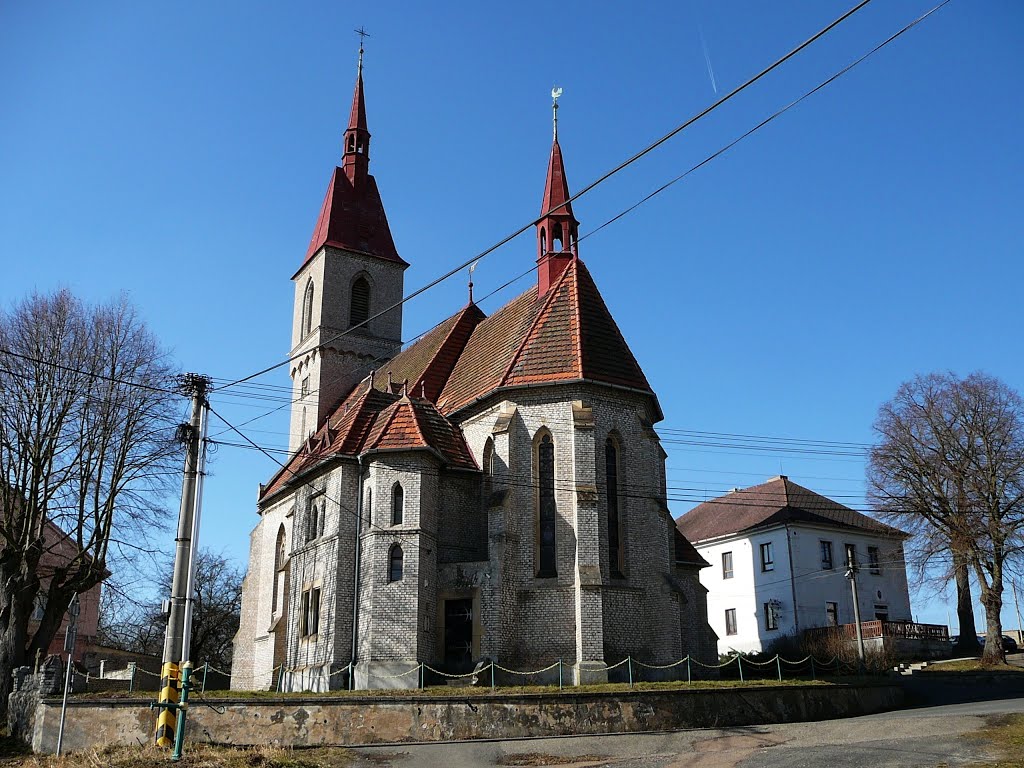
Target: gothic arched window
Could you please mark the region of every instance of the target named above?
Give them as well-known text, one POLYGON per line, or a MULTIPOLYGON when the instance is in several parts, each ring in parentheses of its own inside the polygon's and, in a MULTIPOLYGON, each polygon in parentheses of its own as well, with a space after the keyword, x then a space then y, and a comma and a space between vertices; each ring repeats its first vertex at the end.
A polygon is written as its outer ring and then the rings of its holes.
POLYGON ((612 576, 623 577, 623 550, 621 544, 621 526, 619 486, 619 451, 615 440, 610 436, 606 441, 605 448, 606 491, 607 501, 607 532, 609 563, 609 570, 612 576))
POLYGON ((553 243, 552 251, 557 253, 564 251, 563 240, 562 227, 560 223, 555 223, 552 231, 553 243))
POLYGON ((550 434, 545 432, 537 443, 535 460, 538 487, 537 502, 537 576, 543 578, 556 576, 556 550, 555 527, 557 514, 555 496, 554 445, 550 434))
POLYGON ((402 487, 399 483, 395 483, 392 490, 391 523, 393 526, 402 525, 404 517, 404 492, 402 487))
POLYGON ((541 254, 547 253, 547 246, 546 233, 545 228, 542 227, 540 230, 541 254))
POLYGON ((351 291, 350 312, 350 326, 356 326, 366 322, 369 316, 370 304, 370 287, 369 283, 365 277, 361 276, 354 281, 351 291))
POLYGON ((314 540, 317 536, 318 516, 318 511, 317 504, 314 502, 310 504, 307 512, 305 522, 305 540, 307 543, 314 540))
POLYGON ((306 287, 304 294, 301 319, 301 335, 303 338, 311 332, 312 328, 312 321, 314 298, 314 285, 312 280, 309 280, 306 287))
POLYGON ((280 524, 275 546, 274 580, 272 599, 272 614, 276 616, 282 604, 283 600, 284 585, 283 581, 286 552, 286 534, 284 525, 280 524))
POLYGON ((492 438, 488 438, 484 447, 482 459, 483 481, 483 492, 485 505, 489 505, 490 497, 493 491, 494 459, 494 446, 492 438))
POLYGON ((394 582, 401 581, 403 577, 403 552, 401 546, 395 544, 390 548, 389 555, 389 559, 388 582, 394 582))

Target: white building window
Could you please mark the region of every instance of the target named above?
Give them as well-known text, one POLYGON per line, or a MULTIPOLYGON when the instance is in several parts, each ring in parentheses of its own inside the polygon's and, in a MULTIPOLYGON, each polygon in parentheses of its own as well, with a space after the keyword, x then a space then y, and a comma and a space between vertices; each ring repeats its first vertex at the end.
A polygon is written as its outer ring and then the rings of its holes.
POLYGON ((763 604, 765 627, 766 631, 771 631, 778 630, 778 610, 774 601, 768 601, 763 604))
POLYGON ((826 626, 839 626, 838 608, 838 604, 835 602, 826 602, 826 626))
POLYGON ((873 574, 880 574, 881 572, 879 550, 878 546, 868 546, 867 549, 868 559, 870 572, 873 574))
POLYGON ((726 636, 738 634, 736 608, 725 609, 725 614, 726 636))
POLYGON ((834 568, 833 545, 831 541, 825 541, 820 541, 821 567, 824 570, 833 570, 834 568))
POLYGON ((722 553, 722 579, 730 579, 734 577, 733 558, 733 553, 731 551, 722 553))
POLYGON ((761 568, 762 572, 774 571, 774 565, 773 542, 767 542, 760 545, 761 568))

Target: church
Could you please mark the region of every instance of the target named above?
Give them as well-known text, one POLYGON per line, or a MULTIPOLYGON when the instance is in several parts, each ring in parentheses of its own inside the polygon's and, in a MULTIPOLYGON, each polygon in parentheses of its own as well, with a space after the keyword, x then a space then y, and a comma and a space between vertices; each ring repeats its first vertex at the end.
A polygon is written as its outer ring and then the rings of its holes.
POLYGON ((528 680, 583 683, 625 679, 625 657, 653 665, 667 665, 689 655, 706 663, 716 661, 716 636, 708 625, 706 593, 697 576, 707 564, 676 528, 666 501, 665 454, 654 426, 663 417, 658 400, 578 253, 578 230, 557 133, 557 118, 536 232, 536 278, 527 290, 488 317, 472 299, 412 344, 402 349, 403 260, 394 243, 378 186, 373 176, 361 58, 340 167, 334 167, 309 246, 295 273, 290 372, 293 384, 290 458, 259 492, 232 671, 232 689, 289 691, 419 686, 494 661, 497 683, 522 684, 526 678, 510 673, 547 669, 528 680), (430 667, 420 680, 417 665, 430 667))

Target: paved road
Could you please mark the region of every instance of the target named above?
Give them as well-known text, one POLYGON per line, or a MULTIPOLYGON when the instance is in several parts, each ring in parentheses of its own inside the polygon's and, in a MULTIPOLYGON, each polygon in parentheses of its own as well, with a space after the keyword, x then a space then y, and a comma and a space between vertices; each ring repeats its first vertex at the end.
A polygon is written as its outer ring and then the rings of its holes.
POLYGON ((984 743, 963 736, 986 725, 988 716, 1024 711, 1024 699, 1003 700, 909 710, 824 722, 656 733, 486 742, 454 742, 425 745, 355 749, 358 768, 381 766, 397 768, 473 768, 503 765, 557 765, 563 768, 598 768, 605 766, 636 768, 796 768, 804 766, 827 766, 831 768, 882 768, 910 766, 966 766, 992 759, 984 743))

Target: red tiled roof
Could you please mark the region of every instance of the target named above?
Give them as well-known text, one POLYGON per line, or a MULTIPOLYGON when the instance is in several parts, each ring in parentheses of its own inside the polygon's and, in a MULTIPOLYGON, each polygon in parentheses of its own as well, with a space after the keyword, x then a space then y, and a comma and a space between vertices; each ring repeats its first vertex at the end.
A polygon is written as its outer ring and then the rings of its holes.
POLYGON ((652 392, 650 386, 606 306, 589 272, 581 260, 573 258, 550 291, 538 300, 536 287, 532 287, 475 328, 438 401, 440 410, 447 415, 503 386, 587 379, 652 392))
POLYGON ((900 536, 904 533, 793 482, 783 475, 759 485, 734 491, 716 499, 702 503, 677 519, 677 528, 690 542, 698 542, 745 531, 793 522, 800 522, 861 530, 882 535, 900 536))
POLYGON ((403 396, 379 415, 365 442, 363 451, 432 449, 441 455, 449 465, 462 468, 477 469, 476 464, 460 431, 444 418, 429 401, 403 396))
POLYGON ((552 146, 541 209, 541 215, 565 214, 573 218, 572 204, 567 202, 570 196, 561 150, 556 138, 552 146))
POLYGON ((374 177, 369 174, 357 189, 343 170, 336 167, 333 171, 303 265, 324 245, 365 253, 404 265, 408 265, 398 254, 391 234, 386 215, 374 177))
POLYGON ((486 316, 476 305, 470 304, 438 325, 374 373, 374 386, 386 392, 389 378, 397 389, 407 381, 407 391, 413 396, 423 396, 432 401, 436 401, 464 349, 472 331, 486 316))

